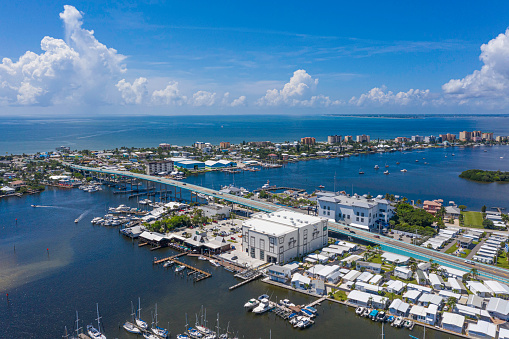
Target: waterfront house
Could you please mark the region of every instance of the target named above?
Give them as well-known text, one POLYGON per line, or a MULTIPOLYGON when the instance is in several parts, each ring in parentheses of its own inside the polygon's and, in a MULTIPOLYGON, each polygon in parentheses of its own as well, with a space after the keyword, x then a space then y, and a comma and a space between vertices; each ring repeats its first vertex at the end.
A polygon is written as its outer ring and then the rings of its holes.
POLYGON ((439 211, 442 206, 443 200, 439 199, 437 200, 432 200, 434 201, 426 200, 423 203, 423 209, 430 213, 434 215, 439 211))
POLYGON ((493 297, 491 298, 490 298, 487 307, 486 305, 486 309, 492 317, 501 319, 507 321, 509 321, 509 301, 499 298, 493 297))
POLYGON ((335 284, 339 283, 342 277, 343 277, 343 273, 339 272, 341 271, 337 271, 330 274, 326 277, 326 282, 330 284, 335 284))
POLYGON ((442 316, 442 327, 443 329, 462 334, 465 321, 465 317, 457 314, 448 312, 444 312, 442 316))
POLYGON ((389 308, 389 312, 394 315, 397 316, 407 317, 408 315, 409 310, 410 306, 409 304, 404 302, 400 299, 394 299, 390 305, 389 308))
POLYGON ((144 242, 149 244, 152 246, 159 246, 164 247, 168 245, 170 241, 170 239, 164 235, 160 233, 155 232, 151 232, 145 231, 139 235, 140 243, 144 242))
POLYGON ((320 280, 312 280, 310 285, 312 292, 318 295, 322 295, 326 294, 326 290, 325 286, 324 281, 320 280))
POLYGON ((323 266, 320 270, 315 273, 315 277, 320 280, 324 281, 328 279, 328 277, 334 273, 339 271, 340 267, 341 266, 335 265, 325 265, 327 266, 323 266))
POLYGON ((433 304, 431 304, 425 309, 426 311, 426 317, 425 322, 430 325, 434 326, 437 320, 438 320, 439 308, 437 305, 433 304))
POLYGON ((289 268, 282 266, 276 265, 272 265, 268 268, 267 272, 268 276, 269 276, 270 280, 282 283, 287 283, 287 282, 291 277, 291 271, 289 268))
POLYGON ((15 189, 7 186, 3 186, 0 188, 0 192, 1 190, 3 194, 10 194, 15 193, 15 189))
POLYGON ((13 181, 9 183, 10 187, 11 187, 15 189, 17 189, 23 186, 24 184, 25 186, 25 182, 21 180, 15 180, 17 181, 13 181))
POLYGON ((293 288, 306 290, 310 286, 311 280, 309 277, 306 277, 302 275, 299 273, 295 273, 292 277, 291 281, 291 285, 293 288))
POLYGON ((348 295, 347 300, 350 304, 357 306, 368 307, 368 306, 381 309, 386 309, 389 298, 384 297, 356 290, 352 290, 348 295))
POLYGON ((480 320, 476 323, 469 323, 466 332, 467 335, 472 337, 483 338, 495 338, 496 336, 497 330, 497 326, 496 325, 492 323, 487 321, 480 320))
POLYGON ((394 276, 405 280, 409 280, 412 276, 412 271, 409 269, 405 267, 396 267, 394 270, 394 276))
POLYGON ((426 308, 422 306, 417 305, 413 305, 409 312, 409 317, 413 319, 421 322, 425 322, 426 316, 426 308))

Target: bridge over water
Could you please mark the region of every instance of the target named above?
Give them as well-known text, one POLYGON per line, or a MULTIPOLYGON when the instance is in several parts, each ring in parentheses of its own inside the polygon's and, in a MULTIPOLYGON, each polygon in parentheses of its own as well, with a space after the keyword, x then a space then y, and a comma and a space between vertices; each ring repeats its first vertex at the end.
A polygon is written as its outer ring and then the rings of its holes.
MULTIPOLYGON (((467 264, 464 259, 448 254, 440 252, 423 247, 410 244, 384 236, 351 227, 347 229, 341 224, 329 220, 328 225, 329 233, 333 234, 337 234, 357 239, 362 241, 381 246, 382 250, 415 258, 421 260, 428 261, 431 259, 435 262, 441 265, 461 270, 466 273, 474 268, 478 270, 478 275, 486 279, 490 279, 508 283, 509 281, 509 270, 508 270, 485 264, 477 263, 475 265, 467 264)), ((128 178, 133 178, 162 185, 166 185, 196 193, 202 194, 261 211, 270 213, 282 209, 288 209, 302 213, 303 211, 272 203, 250 199, 228 194, 224 194, 216 190, 176 180, 136 173, 82 166, 68 163, 62 163, 74 170, 118 176, 128 178)))

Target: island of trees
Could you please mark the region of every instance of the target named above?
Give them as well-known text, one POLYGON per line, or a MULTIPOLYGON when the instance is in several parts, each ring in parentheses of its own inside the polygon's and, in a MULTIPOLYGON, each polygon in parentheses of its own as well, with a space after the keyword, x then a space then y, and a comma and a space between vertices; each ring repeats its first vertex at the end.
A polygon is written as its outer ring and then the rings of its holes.
POLYGON ((462 172, 458 177, 478 182, 490 183, 495 182, 509 182, 509 172, 495 171, 488 171, 476 169, 468 170, 462 172))

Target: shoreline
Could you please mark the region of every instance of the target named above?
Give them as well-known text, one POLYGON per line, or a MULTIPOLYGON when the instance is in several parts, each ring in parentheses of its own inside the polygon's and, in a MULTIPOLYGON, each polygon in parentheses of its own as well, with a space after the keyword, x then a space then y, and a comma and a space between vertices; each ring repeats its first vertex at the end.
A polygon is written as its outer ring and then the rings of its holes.
MULTIPOLYGON (((262 282, 289 290, 300 293, 319 299, 321 296, 316 295, 312 293, 297 289, 294 288, 285 284, 276 282, 271 280, 267 277, 268 278, 261 279, 262 282)), ((407 318, 414 322, 414 324, 436 331, 442 332, 448 334, 454 335, 458 337, 467 338, 472 338, 467 335, 458 333, 451 331, 438 327, 432 326, 428 324, 423 323, 413 319, 407 318)), ((328 301, 337 303, 349 307, 353 308, 357 307, 346 302, 329 298, 327 295, 324 301, 328 301)))

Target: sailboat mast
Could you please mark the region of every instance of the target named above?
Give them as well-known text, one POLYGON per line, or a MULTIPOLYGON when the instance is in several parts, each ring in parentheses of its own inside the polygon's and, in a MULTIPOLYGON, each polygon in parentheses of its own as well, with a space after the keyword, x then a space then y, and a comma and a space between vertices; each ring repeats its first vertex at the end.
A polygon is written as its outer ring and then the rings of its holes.
POLYGON ((79 335, 79 331, 80 329, 79 324, 78 311, 76 311, 76 334, 77 338, 79 335))
POLYGON ((141 303, 140 298, 139 296, 139 300, 138 315, 138 319, 141 319, 141 303))
POLYGON ((100 331, 101 331, 100 326, 100 318, 98 306, 98 303, 96 303, 97 311, 97 320, 96 318, 98 326, 97 330, 100 331))
POLYGON ((155 305, 155 323, 156 327, 158 325, 157 312, 157 302, 155 305))

